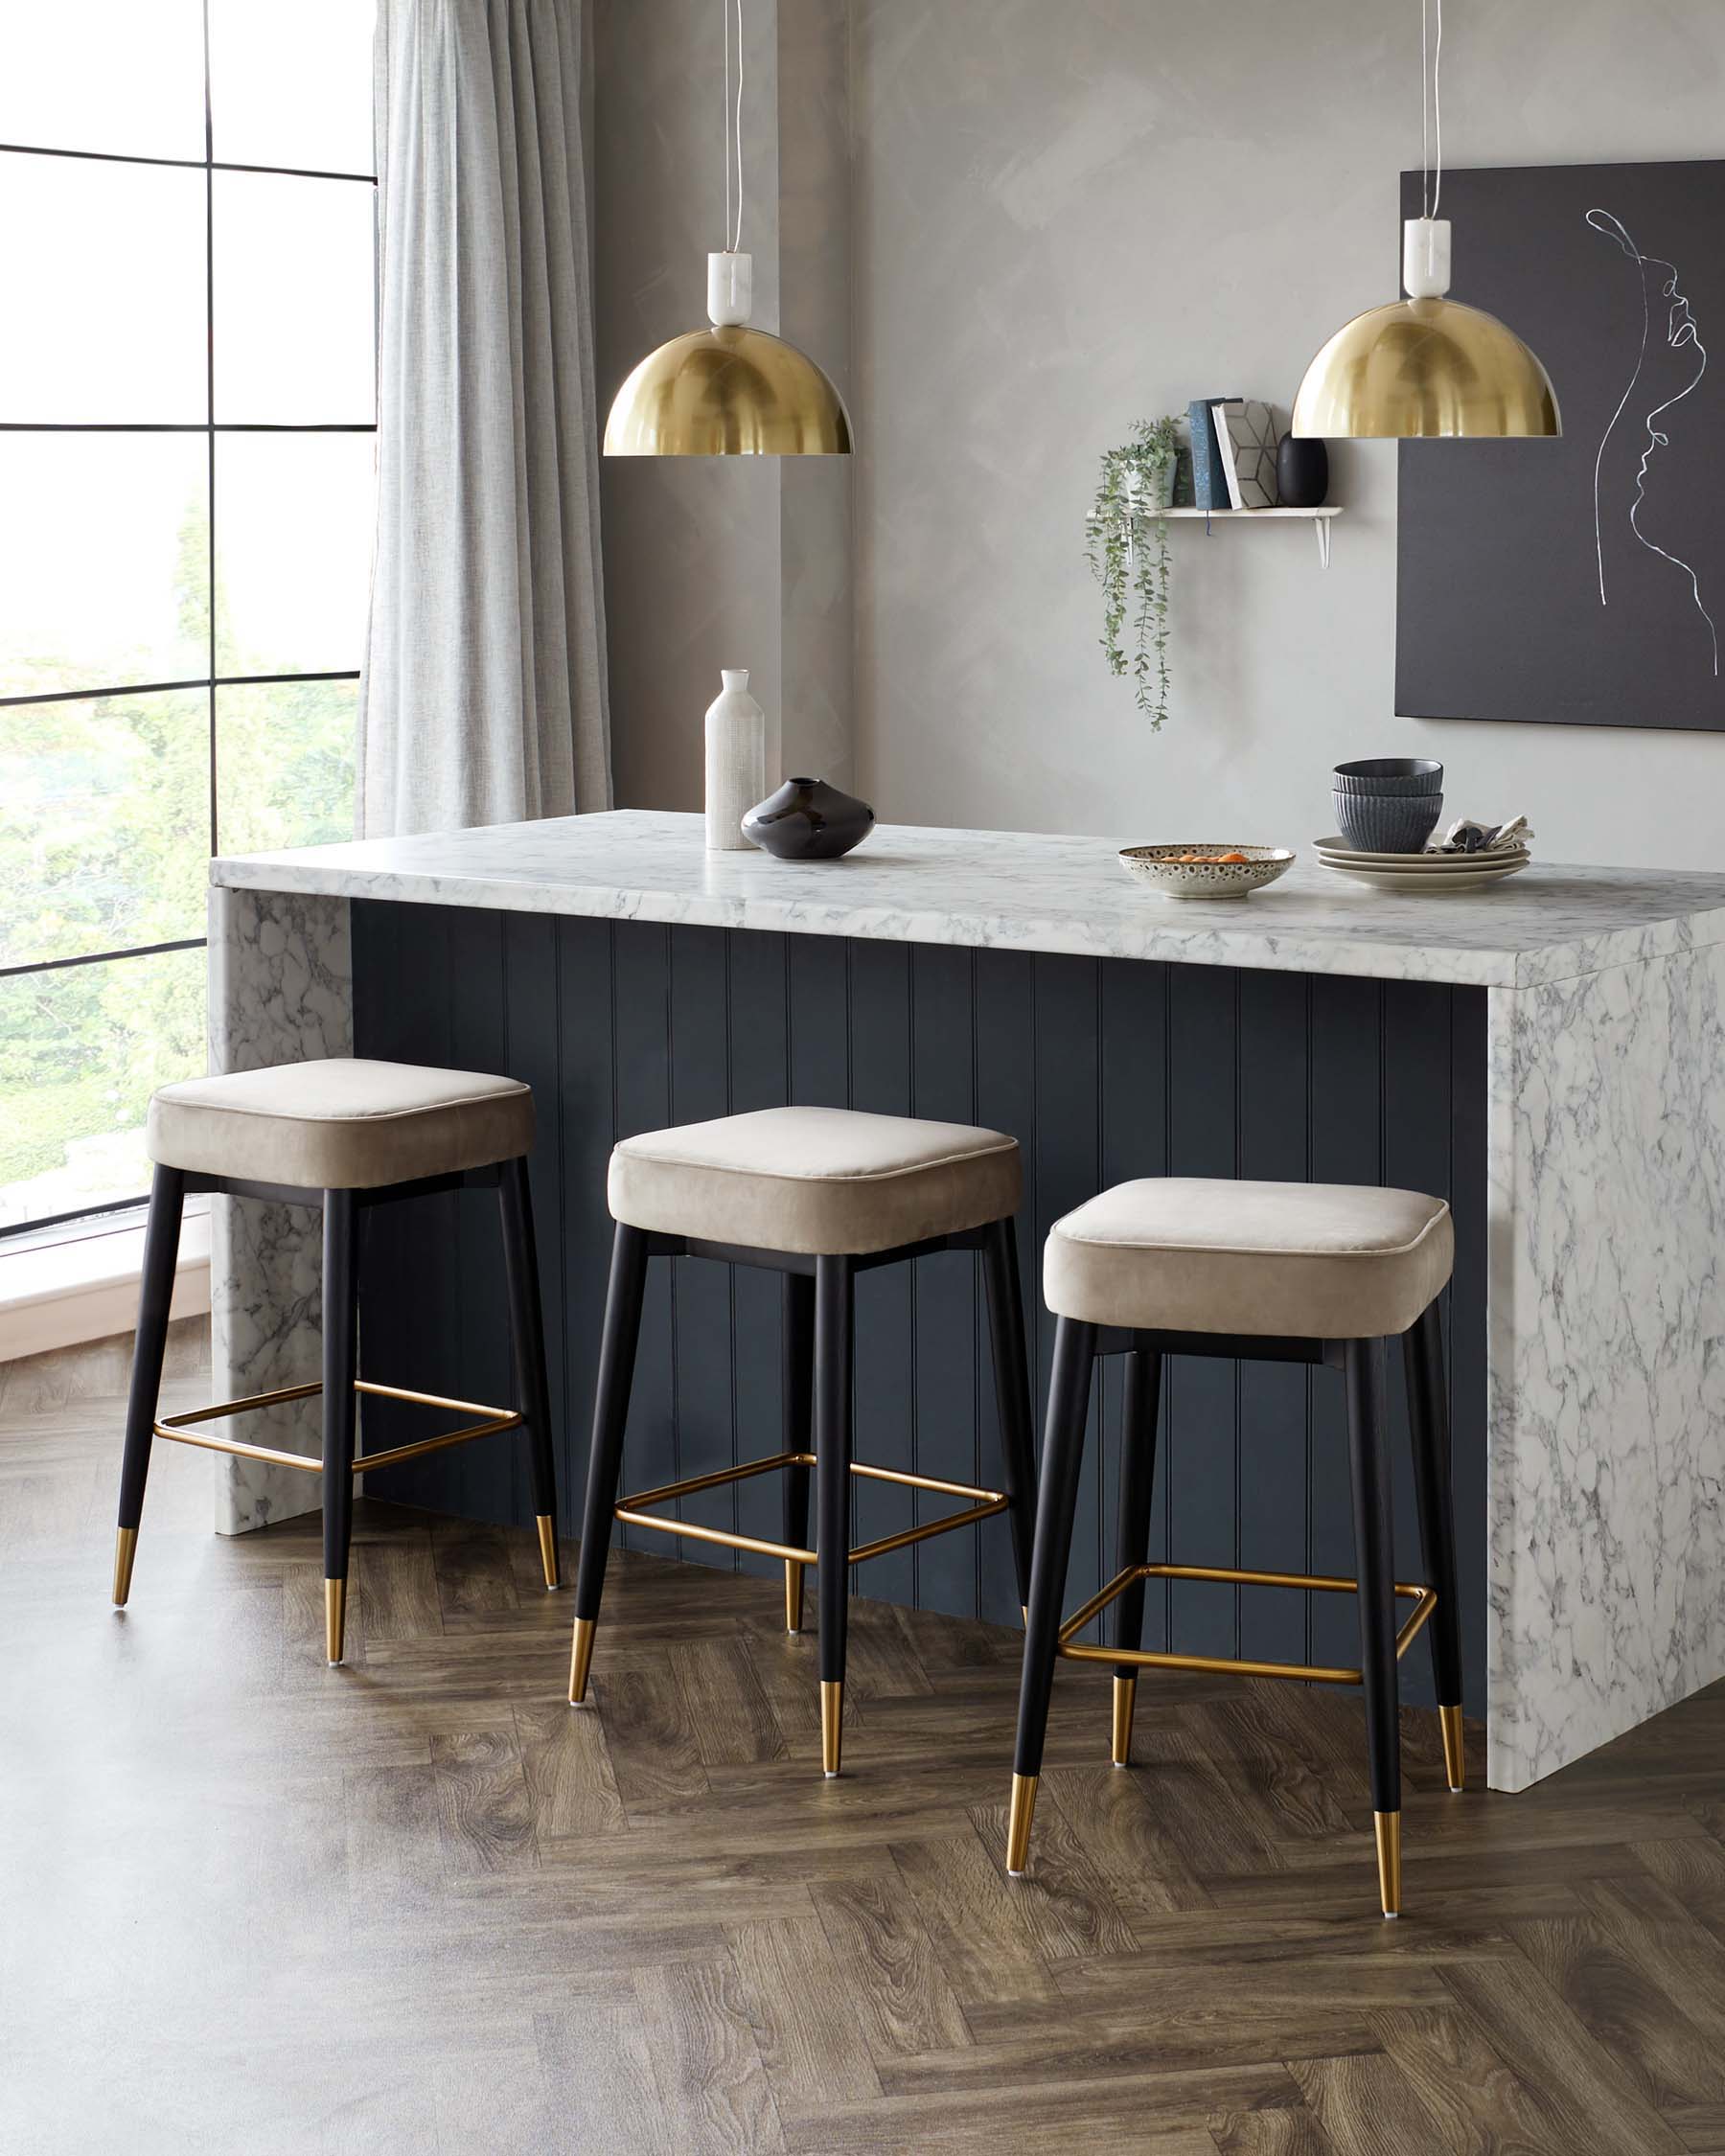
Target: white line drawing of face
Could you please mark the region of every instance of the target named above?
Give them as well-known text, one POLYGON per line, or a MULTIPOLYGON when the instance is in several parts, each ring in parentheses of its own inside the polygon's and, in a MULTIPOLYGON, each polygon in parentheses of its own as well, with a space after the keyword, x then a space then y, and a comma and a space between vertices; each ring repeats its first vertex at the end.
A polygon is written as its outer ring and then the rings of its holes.
POLYGON ((1643 254, 1620 218, 1608 211, 1595 207, 1586 214, 1586 224, 1615 241, 1638 271, 1643 308, 1642 335, 1635 369, 1602 436, 1595 462, 1594 495, 1597 559, 1601 607, 1607 605, 1600 472, 1610 437, 1638 390, 1658 396, 1644 417, 1646 439, 1638 467, 1627 520, 1639 543, 1671 564, 1687 577, 1694 606, 1708 627, 1714 677, 1719 675, 1718 634, 1714 617, 1703 601, 1697 572, 1689 562, 1660 546, 1642 527, 1650 467, 1658 450, 1668 446, 1670 434, 1658 423, 1694 390, 1706 373, 1708 356, 1687 299, 1678 288, 1678 272, 1673 263, 1643 254), (1654 362, 1651 380, 1642 385, 1650 358, 1654 362))

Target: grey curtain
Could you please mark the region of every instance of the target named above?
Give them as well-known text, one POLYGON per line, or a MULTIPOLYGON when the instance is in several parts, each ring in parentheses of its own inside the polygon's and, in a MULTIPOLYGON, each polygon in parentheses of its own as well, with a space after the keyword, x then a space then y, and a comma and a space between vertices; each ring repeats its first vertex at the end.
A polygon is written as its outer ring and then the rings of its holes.
POLYGON ((553 815, 610 806, 586 181, 581 149, 581 0, 380 0, 376 52, 380 243, 379 510, 372 610, 360 704, 359 830, 386 835, 553 815))

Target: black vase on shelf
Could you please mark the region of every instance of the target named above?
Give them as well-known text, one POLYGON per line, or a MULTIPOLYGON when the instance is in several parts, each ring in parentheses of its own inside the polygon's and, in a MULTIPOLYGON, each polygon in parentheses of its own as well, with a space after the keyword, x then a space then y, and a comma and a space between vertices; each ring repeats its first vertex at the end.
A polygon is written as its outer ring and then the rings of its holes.
POLYGON ((1329 480, 1327 452, 1324 441, 1315 438, 1297 438, 1290 434, 1282 436, 1276 453, 1277 500, 1282 507, 1311 509, 1324 505, 1329 480))
POLYGON ((833 860, 849 852, 868 835, 876 819, 871 807, 818 779, 797 776, 787 779, 777 791, 746 814, 741 825, 745 837, 762 850, 779 859, 797 860, 833 860))

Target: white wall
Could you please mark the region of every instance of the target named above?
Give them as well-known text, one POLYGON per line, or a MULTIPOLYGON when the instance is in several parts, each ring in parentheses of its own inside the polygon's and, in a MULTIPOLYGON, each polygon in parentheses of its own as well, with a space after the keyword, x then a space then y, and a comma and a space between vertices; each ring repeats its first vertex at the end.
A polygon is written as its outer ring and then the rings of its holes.
MULTIPOLYGON (((1112 0, 853 0, 852 26, 855 413, 859 426, 857 710, 862 788, 890 819, 1112 833, 1143 840, 1195 836, 1305 840, 1328 827, 1328 768, 1344 755, 1426 752, 1445 759, 1455 812, 1531 814, 1546 858, 1725 867, 1725 736, 1401 721, 1392 716, 1395 447, 1345 444, 1332 452, 1335 550, 1326 575, 1305 526, 1174 526, 1173 717, 1153 738, 1098 652, 1099 598, 1081 559, 1096 455, 1144 417, 1218 388, 1288 403, 1309 356, 1347 315, 1396 294, 1398 171, 1418 161, 1418 0, 1250 0, 1180 6, 1112 0)), ((1449 0, 1443 78, 1446 152, 1458 165, 1725 156, 1725 8, 1714 0, 1449 0)))

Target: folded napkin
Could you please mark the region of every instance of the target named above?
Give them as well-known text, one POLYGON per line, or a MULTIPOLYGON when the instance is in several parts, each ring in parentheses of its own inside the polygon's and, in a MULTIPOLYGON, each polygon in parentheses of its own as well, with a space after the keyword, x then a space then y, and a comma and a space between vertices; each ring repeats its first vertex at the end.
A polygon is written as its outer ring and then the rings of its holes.
POLYGON ((1475 854, 1508 850, 1524 846, 1534 836, 1523 815, 1517 815, 1503 824, 1494 826, 1464 818, 1457 819, 1448 830, 1440 845, 1431 850, 1448 854, 1475 854))

